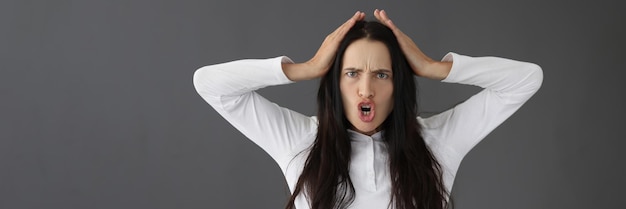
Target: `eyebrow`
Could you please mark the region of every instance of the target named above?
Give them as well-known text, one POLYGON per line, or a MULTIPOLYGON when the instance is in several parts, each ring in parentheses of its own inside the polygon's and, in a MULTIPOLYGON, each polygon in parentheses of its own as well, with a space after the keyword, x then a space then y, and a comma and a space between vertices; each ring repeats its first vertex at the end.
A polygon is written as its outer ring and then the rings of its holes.
MULTIPOLYGON (((376 69, 378 70, 373 70, 370 72, 374 73, 378 73, 382 72, 387 73, 392 73, 392 71, 387 69, 376 69)), ((345 68, 341 71, 355 71, 360 72, 364 71, 362 69, 352 68, 345 68)))

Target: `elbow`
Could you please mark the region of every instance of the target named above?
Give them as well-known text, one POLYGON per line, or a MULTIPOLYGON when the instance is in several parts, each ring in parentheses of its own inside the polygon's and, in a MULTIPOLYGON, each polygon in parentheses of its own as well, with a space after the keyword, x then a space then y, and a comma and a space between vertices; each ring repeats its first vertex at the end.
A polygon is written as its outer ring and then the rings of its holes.
POLYGON ((196 70, 193 75, 193 84, 196 91, 201 95, 210 95, 211 91, 211 86, 208 84, 215 83, 210 81, 210 76, 207 76, 210 70, 210 66, 205 66, 196 70))
POLYGON ((193 84, 196 89, 196 90, 200 88, 199 87, 202 81, 201 77, 202 77, 204 67, 202 67, 198 69, 193 73, 193 84))
POLYGON ((529 70, 530 68, 530 77, 529 75, 530 82, 535 92, 539 90, 542 85, 543 81, 543 72, 542 68, 538 65, 533 63, 534 64, 530 64, 529 70))

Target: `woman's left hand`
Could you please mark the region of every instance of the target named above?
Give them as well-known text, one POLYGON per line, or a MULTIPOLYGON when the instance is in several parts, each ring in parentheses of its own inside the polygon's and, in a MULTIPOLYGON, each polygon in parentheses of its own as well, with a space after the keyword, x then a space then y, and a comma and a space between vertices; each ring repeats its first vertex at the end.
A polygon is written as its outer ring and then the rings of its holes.
POLYGON ((422 52, 411 38, 405 34, 393 23, 384 10, 380 10, 376 9, 374 12, 374 16, 383 24, 391 29, 396 37, 401 48, 408 62, 414 73, 418 76, 432 79, 441 80, 445 79, 449 73, 452 64, 448 62, 438 62, 433 60, 422 52))

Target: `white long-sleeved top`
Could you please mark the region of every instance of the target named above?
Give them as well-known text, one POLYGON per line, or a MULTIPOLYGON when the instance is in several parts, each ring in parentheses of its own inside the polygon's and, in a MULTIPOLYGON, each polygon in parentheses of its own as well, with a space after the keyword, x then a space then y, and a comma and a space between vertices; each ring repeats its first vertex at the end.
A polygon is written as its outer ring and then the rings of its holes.
MULTIPOLYGON (((201 97, 238 130, 268 153, 279 165, 292 193, 303 168, 308 152, 307 148, 315 141, 318 123, 316 116, 310 117, 272 103, 254 91, 267 86, 291 83, 282 70, 281 63, 292 62, 288 57, 283 56, 270 59, 248 59, 202 67, 195 72, 193 80, 195 88, 201 97)), ((452 69, 443 82, 467 84, 485 88, 462 103, 446 111, 427 118, 416 116, 418 121, 423 127, 422 133, 425 141, 443 168, 443 181, 447 190, 451 191, 456 172, 464 156, 489 133, 517 110, 540 88, 543 78, 542 69, 535 64, 494 57, 483 57, 475 58, 448 52, 443 61, 453 61, 452 69)), ((350 176, 356 192, 354 201, 350 208, 367 209, 387 208, 390 202, 391 184, 389 175, 387 151, 380 132, 370 136, 349 130, 352 149, 350 176)), ((296 208, 303 209, 310 208, 308 201, 303 195, 299 195, 295 201, 296 208)))

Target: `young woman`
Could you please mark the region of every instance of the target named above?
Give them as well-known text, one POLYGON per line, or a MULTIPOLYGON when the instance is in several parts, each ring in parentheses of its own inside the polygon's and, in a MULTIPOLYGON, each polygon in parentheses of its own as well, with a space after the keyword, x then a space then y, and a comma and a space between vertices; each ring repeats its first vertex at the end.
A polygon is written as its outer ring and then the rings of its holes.
POLYGON ((292 193, 286 208, 306 209, 353 208, 403 208, 447 208, 453 181, 461 160, 477 143, 518 109, 541 87, 543 71, 535 64, 494 57, 475 58, 452 53, 447 54, 439 63, 426 56, 411 39, 396 27, 384 11, 375 10, 374 15, 380 22, 364 22, 365 13, 358 12, 326 38, 313 58, 303 63, 294 63, 287 57, 256 60, 242 60, 202 67, 194 75, 194 85, 199 94, 230 123, 269 154, 280 166, 292 193), (426 118, 418 117, 414 75, 446 82, 476 85, 485 89, 464 102, 442 113, 426 118), (309 117, 277 105, 256 94, 255 89, 321 77, 318 95, 318 116, 309 117))

